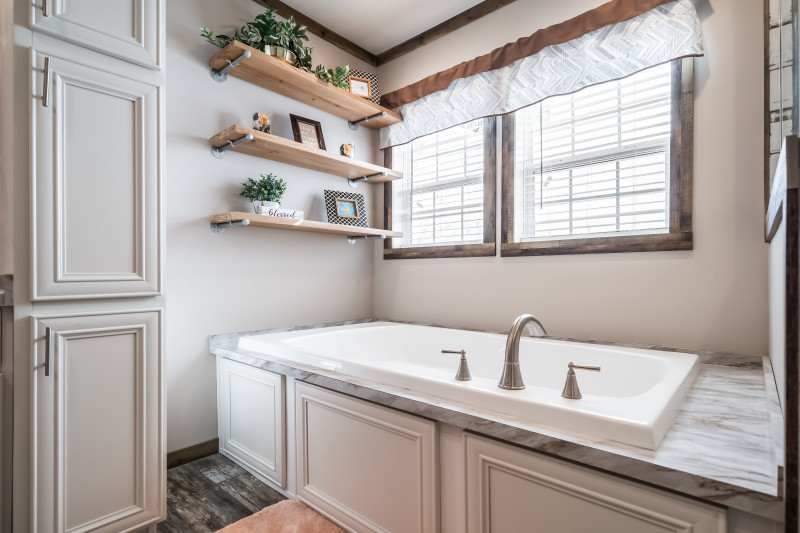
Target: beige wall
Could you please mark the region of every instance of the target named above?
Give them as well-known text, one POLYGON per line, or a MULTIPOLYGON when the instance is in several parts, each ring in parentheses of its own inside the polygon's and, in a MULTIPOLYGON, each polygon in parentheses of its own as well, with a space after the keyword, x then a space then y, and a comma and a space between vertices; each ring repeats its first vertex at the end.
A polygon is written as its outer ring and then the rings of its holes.
MULTIPOLYGON (((273 116, 273 133, 291 139, 289 112, 321 122, 327 149, 337 151, 341 143, 355 141, 357 156, 367 160, 376 152, 374 134, 363 128, 354 133, 348 127, 346 121, 231 77, 222 85, 209 77, 208 59, 218 50, 198 37, 201 25, 226 33, 264 10, 251 0, 225 2, 170 0, 167 5, 166 195, 167 231, 166 283, 166 349, 168 412, 168 449, 172 451, 216 437, 215 365, 207 349, 208 334, 368 317, 372 315, 372 249, 380 244, 361 242, 349 246, 344 238, 252 228, 237 228, 213 235, 206 220, 209 214, 250 208, 238 195, 244 178, 273 171, 289 183, 283 206, 304 209, 308 217, 324 220, 321 199, 323 189, 351 190, 344 179, 231 152, 222 161, 211 157, 207 138, 234 123, 247 124, 254 111, 265 111, 273 116)), ((315 63, 346 64, 363 69, 365 65, 312 35, 315 63)), ((369 203, 373 188, 362 184, 355 192, 365 194, 369 203)))
MULTIPOLYGON (((383 261, 376 250, 374 308, 377 317, 506 330, 517 315, 527 312, 537 315, 553 335, 763 354, 767 353, 767 248, 763 241, 763 4, 749 0, 700 0, 696 2, 703 26, 706 57, 695 60, 695 112, 694 219, 695 245, 694 251, 542 257, 406 260, 383 261)), ((382 91, 388 92, 546 26, 566 19, 601 3, 597 0, 563 0, 559 2, 520 0, 379 69, 382 91)))

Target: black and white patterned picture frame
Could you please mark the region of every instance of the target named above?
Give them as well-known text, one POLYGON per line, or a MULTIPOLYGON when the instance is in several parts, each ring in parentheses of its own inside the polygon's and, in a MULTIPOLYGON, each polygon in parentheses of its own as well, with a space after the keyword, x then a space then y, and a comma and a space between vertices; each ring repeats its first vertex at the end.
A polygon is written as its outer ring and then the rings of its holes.
POLYGON ((368 227, 364 198, 362 194, 339 191, 325 190, 324 195, 327 218, 329 223, 360 227, 368 227))
POLYGON ((369 100, 376 104, 380 104, 380 93, 378 83, 378 78, 376 74, 358 70, 350 69, 350 76, 361 78, 369 80, 370 92, 369 100))

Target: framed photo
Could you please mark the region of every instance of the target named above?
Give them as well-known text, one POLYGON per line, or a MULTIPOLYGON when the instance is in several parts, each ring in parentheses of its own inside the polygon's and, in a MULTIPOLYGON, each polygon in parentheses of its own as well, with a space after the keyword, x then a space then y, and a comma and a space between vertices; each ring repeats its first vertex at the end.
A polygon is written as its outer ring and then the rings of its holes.
POLYGON ((339 224, 362 227, 368 227, 364 198, 361 194, 338 191, 325 190, 324 193, 327 218, 329 223, 339 224))
POLYGON ((367 99, 371 99, 372 94, 371 83, 369 79, 352 75, 348 76, 349 90, 352 93, 367 99))
POLYGON ((307 119, 290 113, 290 118, 294 139, 296 142, 317 147, 325 151, 325 145, 320 122, 307 119))
POLYGON ((370 72, 353 69, 350 69, 350 76, 357 78, 368 79, 369 81, 370 100, 376 104, 380 104, 380 97, 379 80, 376 74, 370 72))

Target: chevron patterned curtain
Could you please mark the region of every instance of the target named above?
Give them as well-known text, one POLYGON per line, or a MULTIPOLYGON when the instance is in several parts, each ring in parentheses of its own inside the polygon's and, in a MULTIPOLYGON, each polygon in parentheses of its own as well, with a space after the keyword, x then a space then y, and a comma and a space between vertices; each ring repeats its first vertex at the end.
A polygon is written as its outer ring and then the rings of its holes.
POLYGON ((480 118, 511 113, 552 96, 572 93, 589 86, 626 77, 647 68, 684 57, 703 55, 701 25, 691 0, 677 0, 655 8, 624 22, 608 25, 564 43, 548 46, 537 53, 513 62, 503 67, 453 81, 447 88, 401 106, 397 109, 403 116, 403 122, 380 129, 380 149, 407 143, 417 138, 480 118))

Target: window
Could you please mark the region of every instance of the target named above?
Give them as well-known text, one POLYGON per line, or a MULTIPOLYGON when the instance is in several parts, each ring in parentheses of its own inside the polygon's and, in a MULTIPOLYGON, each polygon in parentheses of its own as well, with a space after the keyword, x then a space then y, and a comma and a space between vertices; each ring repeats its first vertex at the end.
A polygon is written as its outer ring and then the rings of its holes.
POLYGON ((651 68, 626 78, 593 86, 572 94, 552 97, 504 118, 503 143, 503 236, 502 255, 523 255, 691 249, 691 132, 688 116, 691 106, 691 60, 678 60, 671 63, 651 68))
POLYGON ((495 255, 495 138, 495 118, 478 120, 417 139, 407 144, 387 150, 387 166, 403 172, 404 178, 386 185, 385 203, 388 207, 386 217, 391 229, 403 231, 403 237, 388 241, 384 253, 385 258, 453 257, 495 255))

